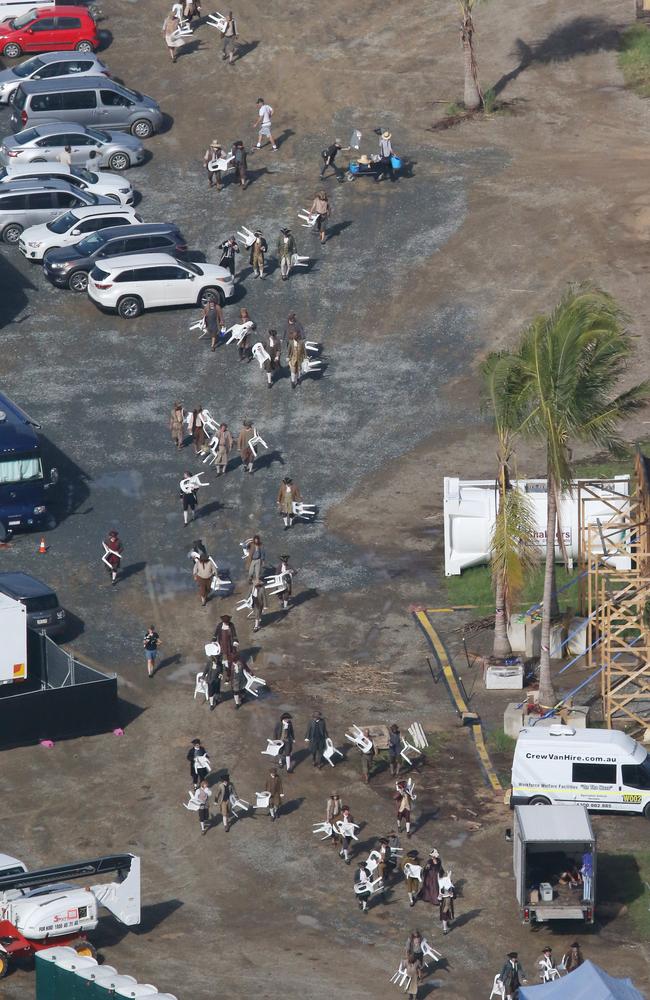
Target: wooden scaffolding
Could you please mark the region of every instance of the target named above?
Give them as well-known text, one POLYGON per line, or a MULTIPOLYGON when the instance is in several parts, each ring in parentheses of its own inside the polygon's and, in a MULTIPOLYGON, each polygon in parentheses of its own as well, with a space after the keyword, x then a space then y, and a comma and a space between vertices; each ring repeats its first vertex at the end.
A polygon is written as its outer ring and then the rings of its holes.
POLYGON ((601 668, 601 688, 604 719, 607 727, 646 728, 650 723, 650 463, 637 449, 634 480, 630 482, 630 495, 614 492, 609 500, 604 499, 596 483, 581 484, 579 498, 581 568, 586 570, 586 591, 588 664, 594 669, 601 668), (611 518, 600 518, 597 523, 588 523, 588 505, 596 499, 608 506, 612 513, 611 518))

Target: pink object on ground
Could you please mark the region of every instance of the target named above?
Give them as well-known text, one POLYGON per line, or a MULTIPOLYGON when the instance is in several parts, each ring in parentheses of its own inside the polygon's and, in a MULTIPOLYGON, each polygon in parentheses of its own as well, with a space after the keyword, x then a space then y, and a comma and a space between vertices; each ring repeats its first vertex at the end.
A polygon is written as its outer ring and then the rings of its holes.
POLYGON ((39 741, 41 746, 45 747, 46 748, 53 748, 54 746, 54 742, 48 739, 44 739, 39 741))
POLYGON ((124 730, 119 727, 113 730, 113 734, 117 736, 123 736, 124 734, 124 730))

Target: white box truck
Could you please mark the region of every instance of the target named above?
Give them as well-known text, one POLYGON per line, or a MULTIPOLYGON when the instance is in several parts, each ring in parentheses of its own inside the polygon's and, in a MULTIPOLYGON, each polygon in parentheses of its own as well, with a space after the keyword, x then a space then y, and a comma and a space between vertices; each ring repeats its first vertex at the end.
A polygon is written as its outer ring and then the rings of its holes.
POLYGON ((26 608, 22 603, 0 593, 0 684, 6 684, 27 679, 27 656, 26 641, 27 637, 26 608))
POLYGON ((594 923, 596 872, 596 842, 587 811, 583 805, 541 807, 533 806, 516 806, 514 812, 513 847, 513 865, 516 895, 522 921, 528 923, 573 919, 583 920, 588 923, 594 923))
POLYGON ((587 809, 641 813, 650 819, 650 757, 643 746, 626 734, 615 730, 577 729, 563 725, 553 725, 547 728, 539 726, 528 727, 519 733, 513 759, 511 782, 511 805, 562 805, 583 804, 587 809))

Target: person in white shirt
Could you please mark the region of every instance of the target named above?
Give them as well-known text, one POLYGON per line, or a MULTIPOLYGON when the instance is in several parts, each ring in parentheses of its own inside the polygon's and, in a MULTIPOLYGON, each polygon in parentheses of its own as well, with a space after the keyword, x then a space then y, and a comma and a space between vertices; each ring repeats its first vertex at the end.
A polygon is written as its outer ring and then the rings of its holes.
POLYGON ((385 171, 389 174, 391 181, 395 181, 396 177, 392 163, 392 157, 399 155, 393 150, 391 142, 392 137, 390 131, 384 131, 381 135, 379 142, 379 149, 381 164, 381 171, 377 177, 377 181, 383 179, 385 171))
POLYGON ((209 815, 211 791, 206 780, 203 780, 194 794, 194 798, 199 804, 198 815, 202 834, 207 833, 209 825, 210 819, 209 815))
POLYGON ((273 112, 273 108, 261 97, 257 99, 258 117, 253 124, 258 124, 258 140, 256 148, 261 148, 263 138, 268 138, 272 145, 273 150, 278 149, 271 131, 272 127, 271 123, 273 112))
POLYGON ((72 165, 72 156, 71 149, 70 145, 66 145, 63 150, 59 155, 59 161, 63 164, 69 167, 72 165))

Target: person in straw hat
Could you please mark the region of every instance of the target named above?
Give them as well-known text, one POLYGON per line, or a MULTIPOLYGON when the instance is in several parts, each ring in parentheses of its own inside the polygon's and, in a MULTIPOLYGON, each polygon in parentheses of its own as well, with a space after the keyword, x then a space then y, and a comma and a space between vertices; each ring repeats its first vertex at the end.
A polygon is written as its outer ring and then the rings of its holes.
POLYGON ((379 150, 381 166, 381 170, 376 179, 379 181, 383 179, 385 172, 389 174, 391 181, 395 181, 396 177, 392 163, 392 157, 397 156, 392 147, 391 141, 392 137, 390 131, 384 131, 381 135, 379 142, 379 150))
POLYGON ((203 158, 204 167, 207 170, 209 186, 211 188, 216 185, 217 190, 221 190, 223 186, 222 183, 222 172, 218 170, 210 170, 210 164, 215 160, 224 157, 223 151, 218 141, 213 139, 206 151, 203 158))

